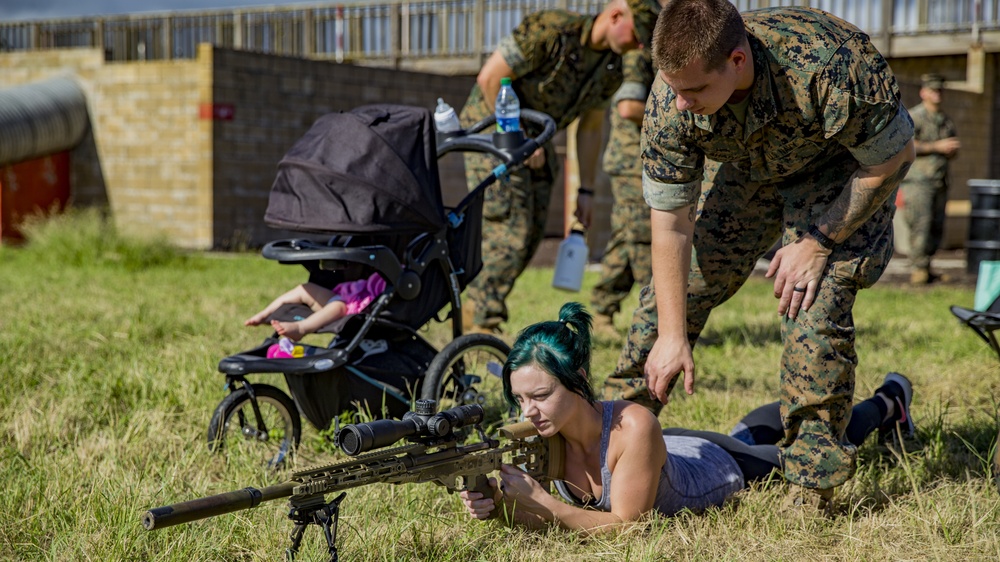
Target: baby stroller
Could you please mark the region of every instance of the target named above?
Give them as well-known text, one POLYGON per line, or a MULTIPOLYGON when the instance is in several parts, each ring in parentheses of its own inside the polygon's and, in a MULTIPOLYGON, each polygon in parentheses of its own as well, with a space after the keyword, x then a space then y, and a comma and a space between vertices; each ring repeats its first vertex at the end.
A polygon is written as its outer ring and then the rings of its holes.
MULTIPOLYGON (((500 374, 510 348, 504 341, 487 334, 462 334, 460 293, 481 269, 481 218, 484 189, 519 165, 554 134, 555 122, 542 112, 522 111, 522 119, 542 131, 536 138, 526 138, 520 133, 479 133, 496 122, 492 117, 447 138, 436 139, 431 113, 424 108, 393 105, 373 105, 321 117, 281 160, 264 221, 275 228, 310 233, 307 237, 272 241, 261 250, 264 257, 285 264, 301 264, 309 273, 309 281, 326 287, 378 273, 386 282, 385 290, 358 314, 347 316, 320 330, 335 334, 327 347, 304 345, 294 358, 268 359, 267 350, 279 341, 276 333, 252 349, 222 359, 217 369, 225 375, 228 394, 215 409, 207 433, 211 450, 266 447, 269 466, 279 465, 300 442, 302 415, 319 430, 327 429, 343 415, 361 412, 373 418, 402 416, 417 398, 435 399, 442 409, 474 402, 485 406, 492 421, 504 417, 500 374), (436 159, 455 150, 490 153, 503 162, 453 209, 443 207, 436 159), (430 320, 446 321, 450 316, 453 340, 439 351, 417 333, 430 320), (292 397, 273 385, 247 381, 248 375, 283 374, 292 397), (452 306, 444 320, 437 316, 447 303, 452 306)), ((268 319, 293 320, 311 314, 309 307, 285 305, 268 319)))

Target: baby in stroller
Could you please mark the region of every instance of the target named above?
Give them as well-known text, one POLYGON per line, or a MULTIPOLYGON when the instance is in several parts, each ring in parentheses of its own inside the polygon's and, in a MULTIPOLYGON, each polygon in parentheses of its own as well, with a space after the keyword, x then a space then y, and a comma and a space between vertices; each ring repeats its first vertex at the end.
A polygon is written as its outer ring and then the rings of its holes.
POLYGON ((326 326, 350 314, 358 314, 370 304, 372 300, 382 294, 386 286, 385 280, 377 273, 373 273, 366 279, 343 282, 330 289, 311 282, 304 283, 283 294, 274 300, 262 310, 245 321, 245 326, 256 326, 261 324, 284 305, 305 305, 314 312, 309 317, 294 321, 280 321, 272 318, 270 324, 278 335, 297 341, 308 334, 314 333, 326 326))
POLYGON ((269 324, 277 332, 256 347, 221 359, 218 370, 225 375, 228 394, 218 405, 209 424, 208 441, 213 451, 266 446, 272 467, 282 462, 300 441, 300 414, 319 430, 334 429, 342 416, 399 417, 409 410, 415 398, 433 399, 441 410, 463 404, 483 404, 490 420, 501 420, 508 414, 502 404, 499 372, 510 346, 492 335, 461 333, 461 292, 481 268, 481 232, 483 191, 511 168, 518 166, 556 131, 550 116, 525 110, 521 118, 545 128, 536 138, 497 139, 481 132, 496 120, 487 119, 446 139, 436 139, 430 112, 424 108, 380 104, 324 116, 281 159, 264 219, 273 228, 304 233, 304 237, 271 241, 262 249, 263 257, 285 264, 303 266, 309 273, 308 282, 287 292, 244 322, 248 325, 269 324), (444 207, 436 160, 449 151, 493 153, 502 163, 455 207, 444 207), (288 355, 272 353, 273 347, 313 332, 336 334, 327 346, 295 345, 288 355), (451 342, 438 349, 420 331, 432 320, 451 323, 451 342), (269 384, 247 380, 248 375, 282 375, 289 392, 269 384))

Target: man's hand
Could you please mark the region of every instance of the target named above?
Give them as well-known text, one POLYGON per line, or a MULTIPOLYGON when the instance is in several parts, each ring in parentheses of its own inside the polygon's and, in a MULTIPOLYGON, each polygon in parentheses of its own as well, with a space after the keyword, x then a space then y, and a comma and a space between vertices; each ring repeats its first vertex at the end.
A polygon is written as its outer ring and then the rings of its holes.
POLYGON ((593 196, 589 194, 579 194, 578 192, 575 214, 576 219, 582 224, 585 229, 589 229, 592 221, 593 210, 592 206, 593 200, 593 196))
MULTIPOLYGON (((595 108, 586 111, 578 119, 576 131, 576 154, 578 167, 579 185, 591 188, 595 185, 596 172, 600 161, 601 147, 603 132, 605 110, 595 108)), ((592 196, 578 194, 575 216, 585 228, 589 228, 592 221, 592 196)))
POLYGON ((960 148, 961 144, 958 138, 954 137, 948 137, 950 138, 941 139, 934 142, 934 150, 948 158, 952 158, 960 148))
POLYGON ((805 235, 793 243, 778 250, 771 262, 765 277, 774 277, 774 296, 779 299, 778 314, 792 319, 796 318, 799 310, 807 311, 815 300, 830 251, 825 249, 811 235, 805 235))
POLYGON ((544 147, 538 147, 525 161, 525 166, 531 169, 540 169, 545 165, 546 159, 545 151, 544 147))
POLYGON ((664 404, 668 403, 669 395, 679 376, 683 371, 685 392, 690 395, 694 393, 695 367, 691 347, 687 339, 671 340, 665 337, 659 337, 650 352, 645 364, 646 381, 650 396, 664 404))

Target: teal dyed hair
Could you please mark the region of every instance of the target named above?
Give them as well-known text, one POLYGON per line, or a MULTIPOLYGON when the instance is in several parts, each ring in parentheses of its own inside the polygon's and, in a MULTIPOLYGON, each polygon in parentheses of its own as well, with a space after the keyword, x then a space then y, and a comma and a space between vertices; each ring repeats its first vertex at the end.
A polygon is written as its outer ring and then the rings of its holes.
POLYGON ((571 302, 561 306, 558 320, 541 322, 529 326, 520 332, 504 365, 502 374, 505 399, 514 407, 519 406, 512 392, 510 378, 511 373, 519 368, 534 364, 549 374, 557 378, 563 386, 594 404, 596 399, 588 377, 591 359, 591 334, 592 318, 581 303, 571 302))

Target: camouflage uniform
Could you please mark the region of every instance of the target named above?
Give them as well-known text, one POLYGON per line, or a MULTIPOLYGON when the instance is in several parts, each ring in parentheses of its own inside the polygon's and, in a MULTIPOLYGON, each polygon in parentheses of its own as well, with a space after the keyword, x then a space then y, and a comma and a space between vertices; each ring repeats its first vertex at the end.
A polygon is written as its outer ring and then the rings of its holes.
MULTIPOLYGON (((712 116, 677 111, 674 94, 659 78, 654 84, 643 130, 644 194, 651 207, 667 211, 698 203, 687 302, 687 332, 693 346, 713 309, 730 298, 745 282, 757 261, 779 236, 786 245, 802 237, 844 188, 860 165, 878 165, 900 152, 912 137, 912 122, 899 100, 898 85, 888 66, 863 31, 826 13, 803 8, 776 8, 744 13, 756 73, 743 125, 727 106, 712 116), (721 162, 703 173, 707 158, 721 162)), ((851 409, 856 363, 852 309, 858 290, 871 286, 880 277, 891 255, 893 203, 891 196, 870 218, 831 252, 813 305, 794 319, 782 318, 781 409, 786 438, 781 444, 785 478, 807 488, 829 489, 845 482, 854 473, 856 449, 843 438, 851 409)), ((618 369, 605 393, 646 394, 642 381, 627 378, 641 376, 642 365, 656 338, 655 296, 650 288, 644 289, 618 369)))
MULTIPOLYGON (((948 186, 948 158, 942 153, 918 155, 902 184, 903 204, 901 211, 909 229, 909 256, 911 270, 929 270, 932 255, 936 252, 942 239, 948 186)), ((954 124, 943 112, 930 113, 922 103, 909 110, 914 123, 914 137, 915 141, 930 142, 957 136, 954 124)))
MULTIPOLYGON (((588 43, 595 17, 557 10, 537 12, 526 17, 497 48, 514 72, 513 86, 522 108, 537 110, 552 116, 559 129, 563 129, 585 111, 602 106, 615 93, 622 81, 621 57, 610 50, 598 52, 590 49, 588 43)), ((518 277, 523 271, 542 240, 553 181, 559 175, 560 163, 551 142, 545 145, 545 166, 536 170, 526 168, 511 174, 508 179, 488 188, 485 195, 483 230, 483 269, 467 288, 467 297, 473 304, 475 325, 493 328, 509 318, 505 300, 518 277)), ((465 153, 467 182, 471 190, 490 174, 498 162, 488 155, 465 153)), ((462 127, 467 127, 492 114, 477 84, 473 89, 461 113, 462 127)), ((526 132, 533 135, 538 133, 529 126, 526 132)))
POLYGON ((651 280, 650 225, 650 211, 642 196, 640 147, 640 125, 620 116, 616 108, 618 101, 635 100, 645 102, 655 75, 649 50, 643 49, 630 52, 623 56, 624 82, 612 99, 610 115, 611 131, 603 157, 603 169, 610 176, 613 199, 611 222, 611 235, 602 258, 602 275, 592 294, 593 311, 598 314, 610 317, 619 311, 621 301, 626 298, 635 283, 645 287, 651 280))

